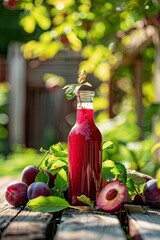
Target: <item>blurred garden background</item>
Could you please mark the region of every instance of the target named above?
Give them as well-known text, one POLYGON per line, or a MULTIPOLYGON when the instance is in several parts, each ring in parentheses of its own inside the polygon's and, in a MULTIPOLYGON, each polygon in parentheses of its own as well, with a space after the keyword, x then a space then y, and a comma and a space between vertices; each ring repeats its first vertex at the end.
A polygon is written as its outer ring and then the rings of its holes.
POLYGON ((53 144, 60 142, 66 144, 69 131, 75 122, 76 112, 76 98, 71 101, 66 100, 63 88, 66 84, 75 83, 80 71, 84 68, 88 74, 87 81, 91 83, 96 93, 94 102, 95 120, 103 135, 103 141, 113 141, 114 147, 103 154, 103 158, 122 162, 129 169, 134 169, 156 177, 160 175, 160 157, 159 153, 160 139, 160 0, 109 0, 4 0, 0 0, 0 7, 0 175, 16 174, 25 166, 31 164, 38 164, 43 154, 38 151, 42 147, 47 149, 53 144))

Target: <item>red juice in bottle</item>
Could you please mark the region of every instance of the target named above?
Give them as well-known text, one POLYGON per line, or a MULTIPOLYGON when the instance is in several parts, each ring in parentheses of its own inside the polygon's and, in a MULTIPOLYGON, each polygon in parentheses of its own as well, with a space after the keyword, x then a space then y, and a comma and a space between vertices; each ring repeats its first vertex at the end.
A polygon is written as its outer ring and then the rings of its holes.
POLYGON ((81 195, 85 195, 95 202, 97 195, 100 190, 101 182, 101 175, 102 153, 102 138, 101 134, 94 121, 94 116, 93 103, 94 91, 79 91, 77 97, 77 117, 76 122, 69 134, 68 139, 68 151, 69 155, 68 164, 68 182, 69 180, 68 196, 70 204, 75 205, 85 205, 81 202, 76 198, 81 195))

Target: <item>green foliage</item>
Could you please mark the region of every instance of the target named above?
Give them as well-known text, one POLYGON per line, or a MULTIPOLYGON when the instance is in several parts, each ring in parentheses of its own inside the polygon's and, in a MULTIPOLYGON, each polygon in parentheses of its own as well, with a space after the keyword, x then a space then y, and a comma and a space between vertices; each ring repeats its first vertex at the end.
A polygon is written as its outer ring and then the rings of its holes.
POLYGON ((41 169, 50 171, 53 175, 56 174, 56 177, 54 183, 55 185, 53 189, 52 190, 53 195, 56 196, 63 198, 64 198, 64 192, 67 190, 68 186, 68 153, 67 148, 65 144, 59 142, 59 143, 53 145, 47 150, 41 149, 41 151, 46 153, 44 157, 39 165, 40 170, 41 169))
POLYGON ((47 184, 48 184, 49 180, 49 178, 48 174, 43 171, 40 171, 37 175, 35 179, 35 182, 43 182, 47 184))
POLYGON ((133 196, 138 193, 135 193, 135 187, 134 182, 132 178, 128 178, 126 184, 128 191, 128 193, 131 197, 133 194, 133 196))
POLYGON ((115 135, 108 134, 110 139, 111 139, 114 144, 114 147, 103 152, 103 158, 104 160, 108 159, 112 159, 114 161, 118 161, 124 164, 127 168, 128 169, 134 169, 141 172, 154 176, 156 170, 158 166, 156 164, 154 160, 154 156, 151 152, 152 147, 154 146, 154 142, 153 137, 149 137, 142 141, 130 142, 119 141, 115 140, 115 135))
MULTIPOLYGON (((140 174, 139 172, 135 171, 127 171, 126 167, 121 163, 117 161, 105 160, 102 164, 102 179, 106 181, 106 182, 111 181, 117 180, 126 185, 130 199, 132 200, 136 194, 141 195, 148 176, 144 174, 140 174)), ((65 170, 62 168, 57 174, 55 181, 55 186, 51 190, 53 195, 49 197, 38 197, 29 201, 27 205, 30 209, 34 211, 49 212, 57 212, 69 207, 73 207, 65 199, 64 193, 68 187, 68 182, 67 169, 65 170)), ((56 158, 59 152, 59 156, 63 156, 62 152, 65 151, 60 143, 56 145, 51 147, 54 153, 48 151, 50 155, 53 155, 52 161, 54 157, 56 151, 56 158)), ((94 210, 94 202, 90 200, 86 195, 82 195, 78 197, 78 200, 89 206, 94 210)), ((46 174, 42 171, 36 176, 36 181, 42 181, 47 183, 49 178, 46 178, 46 174)), ((109 142, 104 143, 104 151, 113 147, 113 143, 109 142)), ((44 157, 40 166, 42 166, 45 162, 45 168, 47 169, 45 158, 44 157)))
POLYGON ((70 100, 74 98, 77 94, 79 89, 83 86, 89 86, 91 87, 92 85, 90 83, 86 82, 86 79, 87 75, 85 70, 83 70, 80 74, 77 80, 78 83, 76 84, 71 84, 67 85, 62 89, 66 89, 65 92, 67 99, 70 100))
POLYGON ((127 176, 126 169, 122 163, 116 161, 116 162, 109 160, 105 160, 107 161, 103 161, 102 166, 102 178, 108 181, 112 181, 118 179, 121 183, 125 184, 127 179, 127 176))
MULTIPOLYGON (((42 32, 42 30, 36 26, 36 31, 32 34, 26 34, 26 33, 20 25, 19 21, 21 17, 21 13, 24 11, 22 9, 10 10, 5 8, 2 0, 0 2, 0 43, 1 41, 0 48, 0 54, 4 56, 6 56, 8 48, 8 45, 13 42, 26 42, 32 39, 37 39, 37 41, 39 36, 42 32)), ((33 28, 33 26, 29 25, 33 28)))
POLYGON ((41 151, 46 153, 39 166, 40 167, 43 169, 45 169, 49 170, 52 174, 56 174, 57 173, 63 168, 63 169, 67 169, 68 165, 68 155, 65 144, 61 143, 57 143, 57 144, 51 146, 49 150, 45 150, 41 149, 41 151))
POLYGON ((138 172, 133 170, 129 170, 128 172, 127 170, 127 180, 126 184, 128 191, 129 194, 132 199, 135 195, 141 195, 143 191, 144 186, 146 183, 148 179, 147 180, 147 175, 144 175, 138 172))
POLYGON ((61 169, 58 173, 56 178, 55 181, 55 188, 56 188, 63 192, 64 191, 66 191, 68 187, 68 177, 66 171, 63 169, 61 169))
MULTIPOLYGON (((122 57, 125 46, 124 45, 127 34, 135 25, 138 21, 155 16, 159 9, 151 0, 147 0, 142 3, 138 0, 134 1, 121 0, 115 1, 108 1, 102 0, 97 2, 89 0, 85 1, 65 0, 59 1, 55 0, 51 1, 35 1, 32 0, 28 1, 20 1, 21 16, 20 23, 25 31, 29 34, 36 32, 38 27, 42 32, 39 36, 39 41, 30 41, 23 46, 23 50, 25 58, 33 58, 37 57, 44 59, 53 58, 58 52, 67 48, 70 48, 74 51, 81 51, 82 55, 85 59, 80 63, 80 69, 86 69, 88 73, 93 72, 95 76, 103 81, 109 80, 111 75, 110 69, 117 64, 122 57), (117 40, 117 31, 124 33, 122 39, 117 40), (117 48, 120 44, 120 50, 117 48)), ((126 43, 130 42, 129 37, 126 43)))
POLYGON ((151 151, 152 147, 155 145, 154 138, 152 134, 151 130, 148 129, 144 131, 145 138, 140 140, 140 130, 136 122, 136 117, 135 108, 128 104, 128 111, 124 110, 113 119, 106 122, 101 121, 99 124, 100 129, 103 135, 103 139, 105 142, 109 141, 113 142, 113 147, 103 152, 103 160, 110 159, 116 161, 122 162, 127 168, 132 169, 154 176, 155 172, 158 167, 154 160, 154 156, 151 151))
MULTIPOLYGON (((44 170, 51 170, 52 173, 56 173, 56 177, 54 182, 55 186, 51 189, 52 195, 51 197, 39 197, 35 199, 30 200, 27 205, 32 211, 53 212, 60 211, 66 208, 70 207, 74 208, 65 200, 65 193, 68 187, 68 152, 67 147, 65 143, 58 143, 53 145, 47 150, 41 149, 42 153, 38 152, 33 149, 26 149, 21 146, 16 146, 11 154, 5 159, 1 157, 0 162, 0 170, 1 176, 6 175, 4 176, 11 175, 15 176, 19 175, 26 166, 31 165, 39 166, 40 171, 36 177, 36 181, 48 183, 49 179, 48 174, 46 174, 44 170), (59 167, 59 163, 60 159, 65 165, 59 167)), ((108 160, 103 158, 102 169, 102 179, 106 181, 111 181, 118 180, 122 183, 125 184, 128 190, 129 196, 132 200, 136 194, 141 195, 148 176, 132 170, 128 171, 126 166, 122 162, 127 162, 125 154, 121 154, 119 161, 115 160, 108 160)), ((103 153, 108 155, 108 151, 115 150, 114 146, 114 142, 109 141, 103 143, 103 153)), ((87 205, 94 209, 94 203, 90 199, 83 195, 78 197, 79 201, 81 201, 87 205)), ((114 155, 110 154, 111 159, 113 159, 114 155)), ((159 173, 157 170, 157 178, 159 178, 159 173)))

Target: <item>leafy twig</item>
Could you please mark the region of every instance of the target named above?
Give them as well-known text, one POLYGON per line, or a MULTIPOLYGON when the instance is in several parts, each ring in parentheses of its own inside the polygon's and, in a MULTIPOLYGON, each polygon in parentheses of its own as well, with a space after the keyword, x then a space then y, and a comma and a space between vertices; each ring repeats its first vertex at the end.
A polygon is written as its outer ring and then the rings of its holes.
POLYGON ((75 84, 69 84, 63 87, 64 90, 65 88, 65 93, 68 100, 70 100, 74 98, 77 94, 79 89, 83 86, 87 86, 92 87, 92 85, 88 82, 86 82, 86 79, 87 75, 85 70, 82 70, 79 75, 77 81, 79 83, 75 84))

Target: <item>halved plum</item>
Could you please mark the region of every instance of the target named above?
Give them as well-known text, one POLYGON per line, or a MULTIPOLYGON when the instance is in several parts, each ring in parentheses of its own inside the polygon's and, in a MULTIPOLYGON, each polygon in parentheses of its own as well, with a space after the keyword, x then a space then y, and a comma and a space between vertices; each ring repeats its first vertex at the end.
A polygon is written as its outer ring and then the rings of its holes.
POLYGON ((100 192, 98 196, 96 201, 96 205, 101 209, 105 211, 110 213, 113 212, 120 210, 121 207, 123 206, 127 199, 127 189, 125 185, 121 183, 117 180, 109 182, 108 182, 105 186, 100 192))

